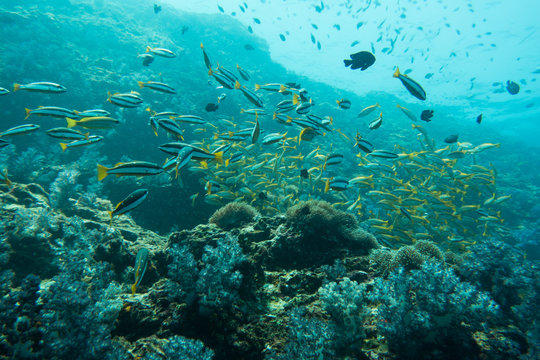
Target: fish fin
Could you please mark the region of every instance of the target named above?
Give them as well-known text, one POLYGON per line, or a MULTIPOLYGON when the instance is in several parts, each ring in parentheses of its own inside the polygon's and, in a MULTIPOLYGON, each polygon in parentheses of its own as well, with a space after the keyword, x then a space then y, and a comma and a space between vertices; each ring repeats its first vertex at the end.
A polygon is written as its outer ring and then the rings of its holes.
POLYGON ((25 121, 31 114, 31 109, 25 108, 26 115, 25 117, 25 121))
POLYGON ((241 84, 237 81, 236 80, 234 88, 236 89, 240 89, 241 88, 241 84))
POLYGON ((200 46, 201 47, 199 48, 204 49, 203 43, 201 41, 200 46))
POLYGON ((299 101, 298 98, 299 100, 299 96, 298 94, 294 94, 293 97, 293 105, 297 105, 299 101))
POLYGON ((208 163, 205 161, 201 161, 200 163, 202 167, 202 168, 207 169, 208 169, 208 163))
POLYGON ((135 294, 137 289, 137 284, 135 283, 131 286, 132 296, 136 295, 135 294))
POLYGON ((331 180, 327 179, 325 185, 324 193, 327 193, 329 191, 330 185, 330 181, 331 180))
POLYGON ((66 117, 67 124, 67 128, 71 128, 77 125, 77 121, 73 119, 66 117))
POLYGON ((107 101, 110 102, 111 102, 111 98, 112 94, 110 91, 107 92, 108 96, 107 101))
POLYGON ((225 162, 225 166, 228 167, 230 162, 230 159, 226 159, 225 162))
POLYGON ((14 92, 20 90, 21 88, 21 84, 15 83, 14 84, 14 92))
POLYGON ((86 140, 90 139, 89 138, 89 132, 86 133, 82 135, 84 135, 86 140))
POLYGON ((288 88, 284 85, 280 85, 280 89, 279 92, 285 92, 287 89, 288 88))
POLYGON ((97 165, 98 177, 98 181, 102 181, 104 178, 108 176, 108 168, 99 164, 97 165))
POLYGON ((393 77, 397 78, 401 75, 399 69, 399 67, 397 67, 395 73, 394 71, 393 77))
POLYGON ((146 52, 150 52, 152 50, 150 46, 147 46, 146 48, 146 52))
POLYGON ((62 147, 62 152, 64 152, 67 148, 68 147, 66 143, 60 143, 61 149, 62 147))
POLYGON ((4 169, 4 174, 5 182, 8 187, 11 187, 12 183, 8 178, 8 173, 7 169, 4 169))
POLYGON ((223 152, 221 151, 222 152, 218 152, 214 154, 215 158, 214 159, 219 163, 223 163, 223 152))
POLYGON ((144 82, 140 81, 137 81, 139 87, 142 88, 144 87, 144 82))
POLYGON ((256 91, 261 89, 261 85, 257 84, 255 84, 255 89, 256 91))

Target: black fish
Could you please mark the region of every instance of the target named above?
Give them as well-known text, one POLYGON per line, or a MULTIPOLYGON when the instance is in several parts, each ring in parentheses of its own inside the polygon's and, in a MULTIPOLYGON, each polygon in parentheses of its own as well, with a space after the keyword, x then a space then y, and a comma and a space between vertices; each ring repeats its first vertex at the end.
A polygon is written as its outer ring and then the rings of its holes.
POLYGON ((295 89, 299 89, 301 88, 301 84, 300 84, 293 82, 287 82, 284 84, 290 87, 295 89))
POLYGON ((216 104, 212 103, 208 103, 205 108, 206 111, 209 112, 216 112, 214 111, 218 110, 219 106, 216 104))
POLYGON ((301 168, 300 173, 301 178, 307 179, 309 176, 308 170, 306 169, 302 169, 301 168))
POLYGON ((256 49, 250 44, 245 44, 244 46, 245 50, 246 50, 250 51, 256 49))
POLYGON ((143 58, 142 66, 148 66, 154 61, 154 57, 152 55, 148 54, 144 54, 139 56, 143 58))
POLYGON ((479 124, 481 124, 482 118, 482 114, 480 114, 476 119, 476 123, 479 124))
POLYGON ((451 135, 447 137, 444 140, 444 142, 449 144, 456 143, 458 140, 458 135, 451 135))
POLYGON ((184 35, 189 29, 189 27, 185 26, 183 26, 181 30, 181 34, 184 35))
POLYGON ((508 80, 507 83, 506 89, 510 94, 515 95, 519 93, 520 87, 518 84, 512 81, 508 80))
POLYGON ((420 117, 422 121, 430 122, 434 112, 433 110, 424 110, 424 112, 423 110, 420 117))
POLYGON ((268 199, 267 195, 263 192, 261 192, 263 191, 259 192, 258 197, 260 200, 266 200, 268 199))
POLYGON ((350 66, 352 70, 360 68, 362 72, 375 63, 375 56, 371 53, 367 51, 361 51, 350 55, 352 60, 347 59, 343 60, 346 67, 350 66))
POLYGON ((374 149, 374 147, 371 143, 364 139, 357 133, 356 137, 355 138, 356 142, 355 145, 363 151, 367 153, 371 153, 374 149))
POLYGON ((157 14, 162 10, 162 7, 156 4, 154 4, 154 13, 157 14))

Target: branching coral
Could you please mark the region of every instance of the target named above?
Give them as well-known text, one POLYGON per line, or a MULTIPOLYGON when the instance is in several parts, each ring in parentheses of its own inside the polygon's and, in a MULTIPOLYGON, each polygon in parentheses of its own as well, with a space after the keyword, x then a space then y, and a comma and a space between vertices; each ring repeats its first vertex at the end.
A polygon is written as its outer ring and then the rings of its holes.
POLYGON ((369 296, 371 300, 380 303, 377 313, 379 329, 386 338, 390 349, 401 358, 410 359, 433 358, 431 350, 435 348, 446 353, 439 354, 439 358, 455 358, 460 356, 460 352, 474 350, 471 334, 475 331, 482 329, 483 323, 498 314, 498 307, 488 294, 480 291, 474 286, 468 283, 461 282, 452 270, 437 262, 425 262, 419 270, 413 270, 408 274, 402 267, 389 275, 388 280, 379 278, 375 280, 373 293, 369 296))

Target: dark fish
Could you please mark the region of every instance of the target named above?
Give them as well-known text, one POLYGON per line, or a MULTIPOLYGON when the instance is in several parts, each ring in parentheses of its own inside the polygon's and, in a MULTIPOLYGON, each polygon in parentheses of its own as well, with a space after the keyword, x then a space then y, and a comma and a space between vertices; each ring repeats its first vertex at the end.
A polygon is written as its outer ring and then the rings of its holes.
POLYGON ((161 12, 162 8, 162 7, 156 4, 154 4, 153 9, 154 9, 154 13, 157 14, 160 12, 161 12))
POLYGON ((253 30, 251 26, 248 26, 248 32, 252 34, 253 34, 253 30))
POLYGON ((477 116, 476 121, 477 124, 481 124, 482 120, 482 114, 481 114, 477 116))
POLYGON ((375 63, 375 56, 371 53, 367 51, 361 51, 350 55, 351 60, 347 59, 343 60, 346 67, 350 66, 352 70, 360 68, 362 72, 375 63))
POLYGON ((267 195, 263 192, 261 192, 263 191, 259 192, 258 197, 260 200, 266 200, 268 199, 267 195))
POLYGON ((261 24, 261 23, 260 19, 256 18, 253 18, 254 22, 257 24, 261 24))
POLYGON ((301 178, 307 179, 309 176, 308 170, 306 169, 302 169, 301 168, 300 173, 301 178))
POLYGON ((447 137, 444 140, 444 142, 449 144, 456 143, 458 140, 458 135, 451 135, 447 137))
POLYGON ((509 80, 507 82, 506 89, 510 94, 515 95, 519 93, 520 87, 517 83, 509 80))
POLYGON ((282 34, 279 35, 279 36, 282 41, 286 41, 286 39, 284 35, 282 34))
POLYGON ((245 44, 244 46, 245 50, 252 51, 250 50, 255 50, 255 48, 250 44, 245 44))
POLYGON ((371 143, 364 139, 357 133, 356 137, 355 138, 356 142, 355 145, 363 151, 367 153, 371 153, 374 149, 374 147, 371 143))
POLYGON ((340 107, 342 109, 350 109, 351 105, 351 104, 350 100, 346 99, 342 99, 340 100, 336 100, 338 107, 340 107))
POLYGON ((421 120, 428 122, 430 122, 432 117, 433 117, 434 111, 432 110, 423 110, 421 114, 421 120))
POLYGON ((317 46, 318 50, 321 50, 321 44, 318 40, 317 42, 317 46))
POLYGON ((399 68, 397 68, 393 75, 393 77, 398 78, 406 88, 409 92, 412 95, 420 100, 426 100, 426 94, 423 88, 415 81, 406 75, 404 75, 399 72, 399 68))
POLYGON ((356 40, 352 42, 350 46, 351 47, 357 46, 356 45, 360 42, 356 40))
POLYGON ((148 66, 154 61, 154 57, 150 54, 142 54, 138 56, 142 58, 143 58, 142 65, 144 66, 148 66))
POLYGON ((206 111, 209 112, 214 112, 218 110, 219 106, 216 104, 212 103, 208 103, 205 108, 206 111))
POLYGON ((224 10, 221 6, 217 5, 218 8, 220 12, 224 13, 224 10))
POLYGON ((183 26, 181 30, 181 34, 184 35, 189 29, 189 27, 185 26, 183 26))
POLYGON ((316 42, 316 40, 313 34, 311 34, 311 40, 314 45, 316 42))

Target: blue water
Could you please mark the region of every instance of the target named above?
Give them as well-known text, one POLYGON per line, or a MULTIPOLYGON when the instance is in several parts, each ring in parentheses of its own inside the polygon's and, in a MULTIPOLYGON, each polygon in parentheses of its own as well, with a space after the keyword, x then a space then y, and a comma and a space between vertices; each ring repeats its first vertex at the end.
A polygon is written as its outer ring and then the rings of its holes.
POLYGON ((540 60, 536 2, 477 4, 473 2, 379 1, 190 1, 53 1, 1 3, 0 86, 10 92, 0 96, 1 132, 22 124, 38 124, 40 130, 17 136, 3 135, 0 153, 2 251, 0 255, 2 310, 0 355, 6 358, 197 358, 234 359, 453 358, 456 344, 463 345, 463 358, 532 359, 538 355, 538 297, 540 152, 538 138, 540 60), (112 168, 119 162, 146 161, 161 166, 170 156, 157 147, 178 140, 159 127, 157 137, 149 123, 151 113, 166 111, 203 118, 204 124, 189 124, 173 117, 183 131, 183 142, 205 152, 210 161, 191 160, 177 173, 170 169, 156 176, 113 176, 98 181, 97 164, 112 168), (32 115, 25 119, 25 109, 35 110, 44 105, 75 110, 104 109, 120 123, 110 129, 75 129, 105 138, 100 143, 62 150, 60 141, 45 134, 47 130, 68 125, 65 118, 32 115), (202 226, 222 205, 243 201, 261 216, 242 222, 242 216, 227 212, 233 227, 202 226), (319 116, 319 124, 310 124, 319 135, 299 140, 306 117, 293 108, 276 122, 277 103, 296 99, 302 93, 310 114, 319 116), (240 85, 264 102, 255 115, 243 110, 256 108, 239 89, 225 89, 205 65, 201 43, 209 57, 213 73, 233 72, 240 85), (347 69, 342 61, 358 51, 371 51, 377 61, 364 71, 347 69), (131 192, 146 187, 149 196, 127 214, 109 215, 131 192), (68 89, 63 93, 15 91, 14 84, 57 82, 68 89), (137 92, 144 102, 134 108, 122 108, 108 101, 110 94, 137 92), (393 74, 397 67, 427 92, 426 101, 415 98, 393 74), (347 240, 370 231, 380 248, 358 252, 347 240), (379 158, 356 147, 358 136, 397 159, 379 158), (137 81, 163 82, 177 90, 175 95, 139 87, 137 81), (168 49, 177 55, 172 59, 154 54, 152 63, 143 65, 148 47, 168 49), (289 210, 314 199, 330 202, 329 208, 310 201, 308 208, 322 217, 309 221, 311 214, 289 210), (148 267, 134 297, 130 293, 136 266, 148 267), (151 252, 148 264, 135 264, 136 253, 143 247, 151 252), (282 92, 255 90, 257 84, 282 83, 282 92), (210 153, 220 146, 231 144, 222 161, 210 153), (275 132, 285 140, 263 146, 264 137, 275 132), (243 141, 222 140, 246 128, 248 135, 243 141), (343 155, 342 164, 325 166, 331 154, 343 155), (511 94, 506 88, 507 80, 519 83, 519 93, 511 94), (369 116, 359 117, 360 110, 380 103, 369 116), (419 119, 423 110, 434 110, 430 122, 419 119), (397 105, 408 108, 418 120, 412 122, 397 105), (383 123, 377 130, 367 126, 381 115, 383 123), (350 109, 339 108, 336 100, 349 99, 350 109), (258 141, 251 135, 257 121, 261 130, 258 141), (343 188, 332 184, 339 179, 351 182, 343 188), (250 80, 242 79, 237 64, 249 74, 250 80), (432 241, 422 253, 421 239, 432 241), (321 231, 309 233, 313 225, 321 225, 321 231), (451 135, 458 135, 457 142, 444 141, 451 135), (236 152, 242 161, 229 163, 236 152), (271 257, 285 253, 287 261, 271 257))

